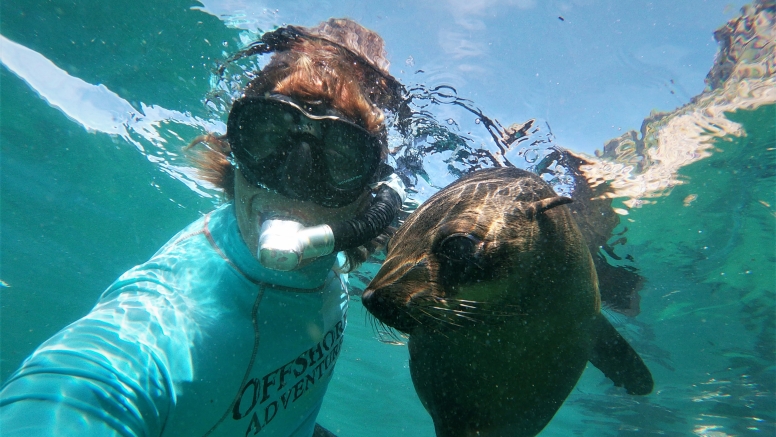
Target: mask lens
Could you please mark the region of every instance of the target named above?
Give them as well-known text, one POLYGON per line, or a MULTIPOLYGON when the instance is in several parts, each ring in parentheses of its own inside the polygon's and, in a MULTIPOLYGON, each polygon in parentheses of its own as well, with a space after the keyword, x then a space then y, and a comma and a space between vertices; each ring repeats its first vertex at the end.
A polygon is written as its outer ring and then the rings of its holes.
MULTIPOLYGON (((258 107, 254 104, 243 104, 238 110, 234 125, 236 129, 227 132, 231 147, 236 148, 250 160, 255 162, 263 160, 276 151, 280 145, 287 143, 288 137, 292 127, 297 123, 297 117, 277 105, 262 105, 258 107)), ((232 120, 230 114, 230 126, 232 120)))
POLYGON ((371 181, 365 180, 375 172, 374 164, 379 158, 379 150, 372 137, 364 132, 358 131, 352 126, 345 124, 332 123, 326 131, 324 155, 328 177, 335 188, 342 190, 352 190, 356 189, 371 181))

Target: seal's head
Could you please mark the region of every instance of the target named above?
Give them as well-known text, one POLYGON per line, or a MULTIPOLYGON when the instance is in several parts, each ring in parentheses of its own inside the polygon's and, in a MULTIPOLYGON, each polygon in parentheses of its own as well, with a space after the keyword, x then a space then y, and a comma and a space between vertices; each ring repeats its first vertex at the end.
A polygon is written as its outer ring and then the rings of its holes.
POLYGON ((593 259, 568 207, 562 205, 571 201, 558 195, 536 174, 512 168, 477 171, 436 193, 409 217, 391 241, 384 264, 363 295, 362 304, 383 323, 409 334, 410 374, 421 402, 432 417, 438 437, 479 436, 535 436, 551 419, 578 380, 589 360, 614 382, 634 394, 649 394, 653 385, 651 374, 639 356, 600 313, 600 301, 593 259))
POLYGON ((362 296, 363 305, 383 323, 408 334, 419 328, 439 330, 481 323, 493 323, 526 314, 552 315, 562 309, 564 315, 577 310, 592 315, 598 312, 600 303, 595 272, 589 253, 567 208, 554 208, 572 200, 558 195, 536 174, 512 168, 478 171, 457 181, 433 196, 411 215, 390 242, 385 262, 362 296))

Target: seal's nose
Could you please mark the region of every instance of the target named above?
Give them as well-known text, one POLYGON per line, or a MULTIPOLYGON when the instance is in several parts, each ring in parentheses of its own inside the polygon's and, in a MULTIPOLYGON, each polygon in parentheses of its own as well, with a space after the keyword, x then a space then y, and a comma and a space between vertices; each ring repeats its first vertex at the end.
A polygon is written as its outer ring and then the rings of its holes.
POLYGON ((385 306, 386 302, 384 290, 377 291, 378 289, 369 287, 364 291, 361 297, 361 301, 364 307, 373 315, 379 319, 380 319, 386 315, 384 314, 390 310, 385 306))
POLYGON ((363 293, 361 297, 361 301, 363 306, 371 313, 379 318, 379 310, 376 301, 379 300, 375 298, 375 288, 367 288, 363 293))
POLYGON ((393 328, 405 333, 409 333, 414 327, 416 323, 415 319, 409 316, 407 307, 408 299, 401 299, 401 295, 395 287, 389 286, 377 288, 367 288, 362 295, 361 300, 362 304, 367 311, 381 322, 393 328))

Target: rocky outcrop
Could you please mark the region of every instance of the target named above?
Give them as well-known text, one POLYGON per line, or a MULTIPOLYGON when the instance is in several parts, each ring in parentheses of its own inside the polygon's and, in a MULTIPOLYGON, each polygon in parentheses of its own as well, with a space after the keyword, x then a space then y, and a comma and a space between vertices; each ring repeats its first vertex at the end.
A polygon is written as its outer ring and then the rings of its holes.
POLYGON ((765 78, 773 76, 776 66, 776 28, 774 24, 774 17, 776 13, 776 1, 768 0, 760 0, 742 8, 742 15, 716 30, 713 35, 720 45, 714 64, 707 76, 705 81, 709 90, 713 90, 724 87, 725 82, 732 81, 738 81, 749 78, 765 78))
POLYGON ((605 184, 602 196, 613 198, 624 198, 626 207, 637 207, 657 197, 666 195, 674 186, 684 183, 677 175, 680 168, 713 154, 715 140, 727 135, 744 136, 741 126, 725 117, 725 113, 743 109, 753 109, 776 102, 776 0, 759 0, 741 9, 741 15, 715 31, 714 35, 720 45, 714 64, 706 79, 707 87, 703 93, 693 98, 690 103, 669 113, 654 113, 645 119, 639 132, 631 131, 609 141, 593 157, 579 154, 580 158, 588 162, 579 168, 593 188, 605 184))

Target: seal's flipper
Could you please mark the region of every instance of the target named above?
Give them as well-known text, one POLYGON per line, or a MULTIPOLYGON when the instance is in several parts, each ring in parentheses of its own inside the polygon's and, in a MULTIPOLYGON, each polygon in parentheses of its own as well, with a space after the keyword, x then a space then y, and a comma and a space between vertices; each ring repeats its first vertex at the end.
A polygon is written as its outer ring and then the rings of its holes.
POLYGON ((634 395, 645 395, 651 392, 654 384, 651 373, 637 353, 617 331, 603 315, 597 315, 598 335, 591 355, 590 362, 614 382, 615 386, 624 386, 627 392, 634 395))
POLYGON ((317 423, 315 425, 314 432, 312 437, 336 437, 335 435, 317 423))

